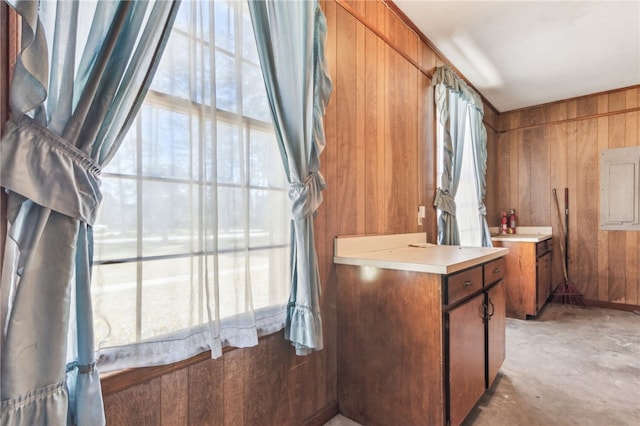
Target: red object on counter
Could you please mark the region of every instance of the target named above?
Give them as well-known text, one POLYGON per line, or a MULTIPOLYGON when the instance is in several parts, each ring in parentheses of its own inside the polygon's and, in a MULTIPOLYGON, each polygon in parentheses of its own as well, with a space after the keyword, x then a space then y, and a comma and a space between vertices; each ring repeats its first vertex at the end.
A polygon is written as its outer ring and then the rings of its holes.
POLYGON ((515 234, 516 232, 516 216, 515 209, 510 209, 509 213, 508 224, 508 233, 511 234, 515 234))
POLYGON ((508 231, 507 230, 508 227, 507 222, 507 214, 504 210, 501 214, 501 221, 500 230, 500 234, 507 234, 508 231))

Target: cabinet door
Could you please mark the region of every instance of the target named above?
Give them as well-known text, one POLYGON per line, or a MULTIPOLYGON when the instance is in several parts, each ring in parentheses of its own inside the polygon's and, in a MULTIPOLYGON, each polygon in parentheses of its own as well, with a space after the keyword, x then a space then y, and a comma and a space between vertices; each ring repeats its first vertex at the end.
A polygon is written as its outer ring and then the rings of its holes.
POLYGON ((551 256, 552 252, 549 252, 537 259, 537 280, 536 293, 537 291, 536 300, 536 310, 539 311, 546 301, 551 291, 551 256))
POLYGON ((504 281, 501 281, 487 291, 488 318, 487 323, 487 381, 486 386, 490 387, 493 383, 502 364, 505 358, 505 318, 506 314, 505 303, 506 302, 504 281))
POLYGON ((484 312, 484 292, 448 312, 448 355, 449 390, 448 394, 449 406, 449 417, 451 425, 459 425, 469 413, 475 404, 483 394, 485 389, 485 329, 483 316, 484 312))

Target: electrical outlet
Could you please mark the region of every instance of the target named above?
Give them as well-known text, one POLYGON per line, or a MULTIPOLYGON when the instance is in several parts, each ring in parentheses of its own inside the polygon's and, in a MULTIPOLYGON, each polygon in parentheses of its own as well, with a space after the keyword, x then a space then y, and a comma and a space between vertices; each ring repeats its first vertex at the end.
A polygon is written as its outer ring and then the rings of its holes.
POLYGON ((423 220, 426 216, 425 206, 419 206, 418 209, 418 225, 422 225, 423 224, 423 220))

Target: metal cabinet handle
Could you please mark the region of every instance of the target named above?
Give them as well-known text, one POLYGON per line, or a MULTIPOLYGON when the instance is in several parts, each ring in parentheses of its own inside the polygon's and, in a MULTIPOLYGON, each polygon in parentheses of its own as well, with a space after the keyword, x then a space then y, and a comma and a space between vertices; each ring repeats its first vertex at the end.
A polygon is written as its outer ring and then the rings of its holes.
POLYGON ((495 307, 492 301, 490 300, 489 299, 489 304, 491 308, 491 312, 488 314, 489 320, 495 313, 495 307))
POLYGON ((473 285, 473 281, 466 281, 463 283, 463 287, 468 287, 472 285, 473 285))

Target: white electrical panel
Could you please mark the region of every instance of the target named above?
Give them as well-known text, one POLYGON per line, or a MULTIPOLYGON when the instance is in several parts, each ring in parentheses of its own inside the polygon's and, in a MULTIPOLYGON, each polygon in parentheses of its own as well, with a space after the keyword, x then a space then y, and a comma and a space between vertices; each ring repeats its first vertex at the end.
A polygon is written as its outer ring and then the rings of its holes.
POLYGON ((612 149, 602 151, 600 157, 600 230, 640 230, 640 146, 612 149))

